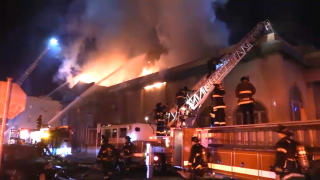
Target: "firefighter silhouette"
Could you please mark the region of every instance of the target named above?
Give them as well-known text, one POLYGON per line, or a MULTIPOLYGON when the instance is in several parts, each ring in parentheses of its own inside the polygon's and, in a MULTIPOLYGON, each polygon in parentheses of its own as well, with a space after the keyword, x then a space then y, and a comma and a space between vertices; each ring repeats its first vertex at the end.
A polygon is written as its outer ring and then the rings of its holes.
POLYGON ((199 138, 194 136, 194 137, 191 138, 192 144, 193 142, 193 146, 191 147, 189 159, 188 163, 189 169, 191 172, 191 177, 192 179, 196 177, 203 177, 206 171, 207 165, 208 167, 208 162, 207 155, 205 149, 200 143, 200 142, 199 138))
POLYGON ((104 138, 101 145, 97 158, 97 162, 100 163, 101 163, 103 171, 104 177, 104 179, 110 179, 111 175, 112 176, 116 166, 118 162, 118 155, 117 150, 113 145, 109 144, 109 140, 106 138, 104 138))
POLYGON ((135 148, 133 143, 131 142, 131 138, 128 136, 126 136, 125 139, 125 143, 123 147, 123 152, 125 153, 123 153, 125 165, 126 171, 129 171, 131 167, 132 163, 132 159, 134 151, 134 147, 135 148))
POLYGON ((165 111, 167 107, 167 105, 162 105, 162 103, 157 103, 155 108, 154 111, 154 118, 156 122, 157 130, 156 129, 157 136, 160 136, 165 135, 166 121, 165 123, 166 119, 165 116, 166 112, 165 111))
POLYGON ((305 179, 305 176, 303 174, 303 170, 304 168, 308 168, 309 164, 309 163, 306 156, 306 152, 301 144, 289 137, 292 136, 292 132, 288 130, 285 126, 281 125, 279 125, 278 130, 276 130, 280 139, 276 144, 276 157, 274 169, 277 176, 277 179, 285 179, 287 180, 294 179, 296 180, 305 179))

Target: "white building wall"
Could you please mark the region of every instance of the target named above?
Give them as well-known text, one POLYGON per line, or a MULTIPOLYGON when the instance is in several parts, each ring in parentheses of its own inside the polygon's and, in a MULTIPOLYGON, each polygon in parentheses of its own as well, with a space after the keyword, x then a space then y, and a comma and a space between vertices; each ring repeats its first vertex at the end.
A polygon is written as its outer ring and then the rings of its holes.
MULTIPOLYGON (((12 120, 9 121, 9 125, 14 125, 15 128, 28 128, 35 129, 36 127, 36 122, 39 115, 42 115, 42 122, 43 124, 47 124, 55 115, 61 111, 62 107, 59 101, 51 100, 50 98, 42 97, 36 97, 28 96, 27 99, 26 106, 25 110, 12 120)), ((53 127, 60 126, 61 124, 60 120, 56 120, 56 121, 49 124, 49 125, 53 127)))

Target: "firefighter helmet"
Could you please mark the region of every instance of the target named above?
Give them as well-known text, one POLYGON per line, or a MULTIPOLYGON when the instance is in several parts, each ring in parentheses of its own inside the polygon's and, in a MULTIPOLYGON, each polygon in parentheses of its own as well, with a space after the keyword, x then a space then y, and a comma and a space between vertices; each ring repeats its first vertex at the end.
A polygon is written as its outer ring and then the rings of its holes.
POLYGON ((199 142, 200 141, 198 137, 197 136, 193 136, 191 139, 192 142, 199 142))
POLYGON ((214 86, 218 86, 221 85, 221 82, 217 81, 219 82, 214 83, 214 86))
POLYGON ((125 139, 130 140, 131 140, 131 137, 129 136, 125 136, 125 139))
POLYGON ((249 76, 244 76, 242 77, 241 78, 241 82, 245 80, 248 80, 249 82, 249 76))
POLYGON ((278 125, 278 129, 275 131, 278 133, 284 134, 288 136, 292 136, 294 134, 292 132, 287 129, 288 128, 282 125, 278 125))

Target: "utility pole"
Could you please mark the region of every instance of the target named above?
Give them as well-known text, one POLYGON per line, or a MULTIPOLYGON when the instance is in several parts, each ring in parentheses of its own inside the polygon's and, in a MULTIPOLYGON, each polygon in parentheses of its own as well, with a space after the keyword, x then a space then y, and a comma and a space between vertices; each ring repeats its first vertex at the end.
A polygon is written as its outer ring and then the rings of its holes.
POLYGON ((5 100, 3 112, 2 123, 1 122, 0 139, 0 171, 2 167, 1 165, 3 154, 3 147, 4 141, 3 143, 4 138, 4 134, 6 125, 6 119, 7 121, 9 107, 11 94, 12 82, 12 78, 7 78, 7 86, 5 100))

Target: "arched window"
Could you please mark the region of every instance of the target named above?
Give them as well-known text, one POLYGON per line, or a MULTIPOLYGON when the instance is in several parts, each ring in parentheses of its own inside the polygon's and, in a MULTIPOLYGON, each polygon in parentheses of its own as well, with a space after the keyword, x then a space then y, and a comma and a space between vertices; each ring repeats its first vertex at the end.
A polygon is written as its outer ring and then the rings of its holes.
POLYGON ((302 117, 301 116, 301 110, 303 110, 303 105, 301 96, 300 91, 297 86, 293 86, 290 90, 289 94, 290 116, 292 121, 301 121, 302 117))
MULTIPOLYGON (((269 121, 267 116, 267 112, 265 107, 260 103, 259 102, 255 102, 254 107, 254 117, 255 123, 268 123, 269 121)), ((243 115, 241 110, 238 106, 236 113, 235 118, 236 116, 235 123, 237 125, 242 125, 243 123, 243 115)), ((249 118, 250 117, 248 113, 247 118, 249 118)))
POLYGON ((212 107, 211 105, 206 107, 201 111, 201 112, 199 116, 199 118, 196 125, 198 127, 210 127, 210 122, 211 118, 210 115, 212 107))

